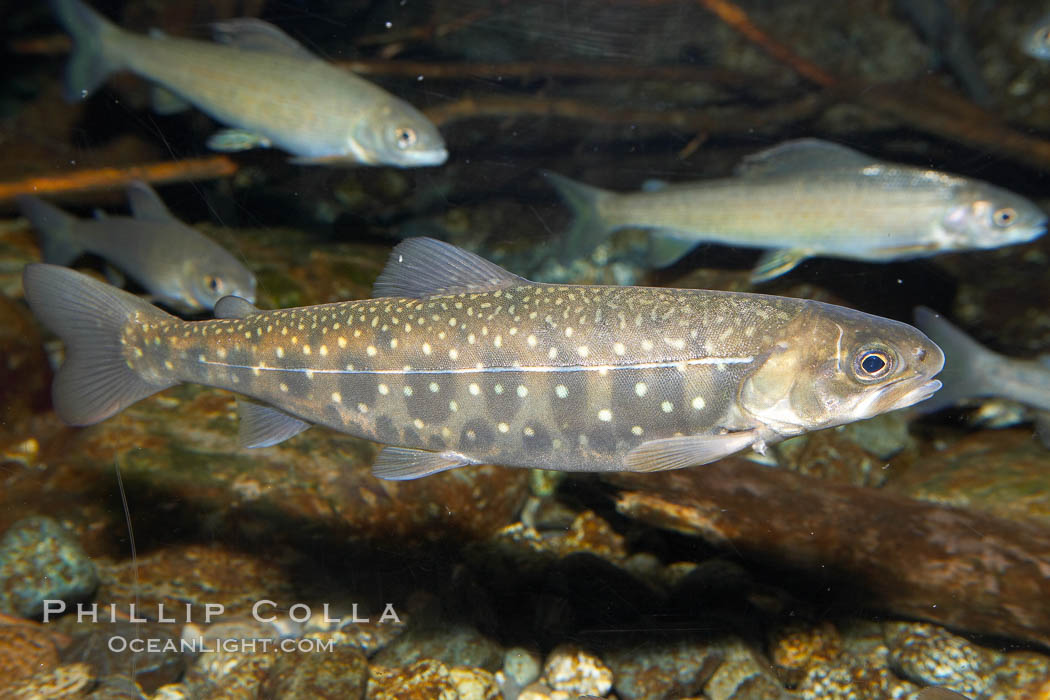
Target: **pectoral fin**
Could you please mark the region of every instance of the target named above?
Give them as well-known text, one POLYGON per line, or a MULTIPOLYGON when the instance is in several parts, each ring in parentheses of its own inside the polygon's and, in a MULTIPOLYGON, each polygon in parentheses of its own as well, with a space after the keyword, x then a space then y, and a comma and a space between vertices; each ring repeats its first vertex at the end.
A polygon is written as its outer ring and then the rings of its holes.
POLYGON ((750 281, 754 284, 765 282, 780 276, 788 272, 810 256, 807 251, 795 249, 779 249, 768 251, 762 255, 752 273, 750 281))
POLYGON ((269 139, 259 134, 239 129, 227 129, 214 133, 207 141, 207 146, 213 150, 228 152, 242 151, 258 147, 268 148, 272 145, 269 139))
POLYGON ((387 446, 380 452, 372 469, 373 475, 379 478, 389 480, 411 480, 451 469, 477 463, 468 457, 451 451, 441 452, 433 452, 408 448, 387 446))
POLYGON ((243 447, 250 448, 269 447, 280 443, 308 429, 311 424, 273 407, 240 398, 237 403, 239 422, 238 442, 243 447))
POLYGON ((738 452, 758 442, 757 431, 751 430, 717 435, 703 435, 661 439, 645 442, 628 452, 624 458, 624 466, 628 471, 649 472, 670 470, 706 464, 738 452))
POLYGON ((697 237, 685 238, 675 233, 656 231, 650 232, 649 261, 653 267, 667 267, 681 259, 699 244, 697 237))
POLYGON ((260 310, 247 300, 234 295, 229 295, 219 299, 214 306, 213 313, 216 319, 241 319, 261 312, 260 310))
POLYGON ((160 86, 151 86, 150 98, 153 111, 161 115, 172 115, 190 109, 190 103, 169 90, 160 86))

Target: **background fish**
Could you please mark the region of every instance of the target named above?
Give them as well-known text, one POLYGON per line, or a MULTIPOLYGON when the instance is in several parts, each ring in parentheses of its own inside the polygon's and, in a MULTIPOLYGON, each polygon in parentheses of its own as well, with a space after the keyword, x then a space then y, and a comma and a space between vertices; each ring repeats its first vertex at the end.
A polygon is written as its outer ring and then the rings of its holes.
POLYGON ((701 242, 774 249, 761 258, 753 274, 753 281, 764 281, 786 273, 807 257, 824 256, 870 261, 886 261, 919 257, 953 251, 990 248, 1032 240, 1045 232, 1046 216, 1035 204, 1020 196, 986 183, 931 170, 884 162, 845 147, 815 139, 789 141, 746 158, 732 178, 649 187, 650 191, 622 194, 597 189, 549 172, 547 176, 577 214, 565 252, 573 258, 590 250, 613 230, 629 227, 651 229, 651 263, 662 267, 676 261, 701 242))
POLYGON ((373 471, 382 478, 409 479, 465 465, 485 463, 569 471, 657 471, 707 463, 749 447, 758 450, 789 436, 865 418, 921 401, 940 388, 934 377, 944 363, 940 349, 912 327, 852 310, 807 300, 714 291, 534 284, 451 245, 424 238, 401 242, 374 286, 375 299, 263 312, 232 296, 215 308, 221 320, 189 322, 174 318, 128 294, 66 268, 33 264, 24 273, 25 295, 35 315, 65 341, 68 360, 54 378, 54 408, 66 422, 80 426, 101 421, 137 401, 176 383, 193 382, 230 389, 260 402, 241 402, 241 441, 248 446, 274 445, 315 424, 392 445, 381 452, 373 471))
POLYGON ((207 144, 214 149, 231 151, 275 145, 297 156, 295 163, 358 163, 407 167, 439 165, 448 158, 444 143, 436 128, 415 108, 369 82, 324 62, 276 27, 257 19, 229 20, 212 25, 219 44, 157 35, 148 37, 125 32, 78 0, 51 0, 57 17, 74 39, 74 52, 67 70, 67 98, 84 99, 113 72, 126 69, 162 86, 170 93, 159 93, 163 111, 173 111, 188 101, 232 129, 217 133, 207 144))
MULTIPOLYGON (((937 395, 923 403, 920 407, 923 411, 933 412, 959 403, 967 399, 988 398, 1002 398, 1018 402, 1042 412, 1050 411, 1050 358, 1044 357, 1037 360, 1024 360, 1003 356, 981 345, 937 313, 925 307, 918 307, 914 312, 916 324, 945 351, 946 363, 942 376, 945 386, 937 395)), ((1046 422, 1046 416, 1040 416, 1040 422, 1046 422)))
POLYGON ((1037 59, 1045 61, 1050 60, 1050 15, 1044 15, 1027 29, 1021 40, 1021 49, 1028 55, 1037 59))
POLYGON ((86 252, 102 257, 133 278, 159 302, 187 312, 210 310, 221 297, 232 294, 254 301, 256 290, 255 276, 234 256, 197 230, 182 223, 173 216, 156 193, 145 182, 133 182, 126 190, 134 218, 116 216, 81 220, 36 197, 24 196, 17 199, 21 211, 38 232, 44 261, 66 266, 86 252))

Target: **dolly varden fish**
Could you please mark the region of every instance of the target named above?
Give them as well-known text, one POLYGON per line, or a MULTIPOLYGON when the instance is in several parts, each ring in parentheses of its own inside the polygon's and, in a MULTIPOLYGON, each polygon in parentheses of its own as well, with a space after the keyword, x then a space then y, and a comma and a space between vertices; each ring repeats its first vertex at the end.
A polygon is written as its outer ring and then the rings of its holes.
POLYGON ((1046 216, 1036 205, 1021 196, 983 182, 928 169, 885 162, 846 147, 816 139, 802 139, 784 143, 744 159, 734 177, 679 184, 649 183, 643 192, 622 194, 604 191, 549 172, 547 176, 577 214, 566 245, 566 255, 574 257, 585 254, 616 229, 631 227, 650 230, 650 262, 657 266, 669 266, 701 242, 773 249, 761 258, 751 278, 755 283, 782 275, 809 257, 822 256, 869 261, 886 261, 922 257, 946 252, 992 248, 1032 240, 1045 232, 1046 216))
POLYGON ((193 313, 212 309, 223 296, 236 295, 251 301, 255 301, 256 283, 254 276, 237 258, 206 236, 176 219, 156 193, 146 183, 135 181, 126 188, 133 217, 103 216, 93 219, 81 220, 36 197, 22 195, 17 201, 23 214, 38 232, 44 262, 67 266, 84 253, 98 255, 135 280, 157 301, 178 310, 193 313))
POLYGON ((158 33, 147 37, 124 31, 78 0, 51 0, 55 13, 74 40, 74 51, 67 70, 66 90, 68 99, 84 99, 114 71, 127 70, 153 82, 164 89, 155 93, 155 104, 160 111, 171 112, 191 104, 232 128, 214 135, 207 144, 214 149, 227 151, 276 146, 295 155, 298 163, 355 163, 409 167, 441 165, 448 155, 439 131, 417 109, 369 82, 325 62, 276 27, 256 18, 228 20, 212 24, 217 43, 168 37, 158 33))
POLYGON ((456 247, 421 237, 399 243, 375 285, 373 299, 265 312, 231 296, 215 307, 220 320, 189 322, 174 318, 128 294, 66 268, 33 263, 24 272, 25 295, 36 317, 64 340, 68 356, 53 382, 54 409, 65 422, 77 425, 93 424, 164 388, 186 381, 225 388, 255 399, 241 404, 241 442, 247 446, 271 446, 315 424, 391 445, 380 453, 373 473, 387 479, 409 479, 460 466, 483 463, 573 471, 656 471, 706 463, 748 448, 756 449, 808 431, 858 420, 915 403, 936 392, 943 357, 938 347, 909 325, 814 301, 739 293, 655 288, 535 284, 456 247))

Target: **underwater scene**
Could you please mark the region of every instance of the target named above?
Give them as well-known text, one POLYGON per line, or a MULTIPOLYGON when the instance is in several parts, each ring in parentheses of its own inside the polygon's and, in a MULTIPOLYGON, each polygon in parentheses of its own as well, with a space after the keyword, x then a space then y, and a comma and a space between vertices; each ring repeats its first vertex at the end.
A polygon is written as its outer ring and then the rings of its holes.
POLYGON ((0 698, 333 698, 385 700, 1050 699, 1050 194, 1050 3, 1015 0, 524 0, 216 0, 52 0, 4 4, 0 119, 0 698))

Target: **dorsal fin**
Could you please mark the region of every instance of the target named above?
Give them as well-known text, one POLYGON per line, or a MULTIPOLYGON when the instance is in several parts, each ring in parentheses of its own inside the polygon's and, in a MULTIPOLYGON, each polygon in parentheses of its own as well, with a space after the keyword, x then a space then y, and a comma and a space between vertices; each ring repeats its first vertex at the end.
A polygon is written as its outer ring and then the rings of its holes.
POLYGON ((212 34, 215 41, 243 50, 283 54, 307 60, 322 60, 275 25, 256 18, 236 18, 212 23, 212 34))
POLYGON ((486 292, 528 284, 528 280, 513 274, 494 264, 474 254, 435 239, 422 237, 404 240, 392 250, 386 266, 375 282, 373 289, 373 297, 405 297, 418 298, 435 295, 486 292))
POLYGON ((247 317, 260 312, 252 303, 241 297, 233 295, 229 295, 219 299, 216 303, 213 311, 215 318, 222 319, 239 319, 247 317))
POLYGON ((170 222, 176 220, 159 196, 148 184, 142 181, 136 180, 129 183, 126 189, 126 193, 133 216, 137 219, 161 222, 170 222))
POLYGON ((841 145, 815 138, 806 138, 788 141, 746 157, 739 163, 734 172, 739 176, 783 175, 809 171, 818 171, 849 167, 862 168, 879 162, 876 158, 841 145))

